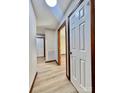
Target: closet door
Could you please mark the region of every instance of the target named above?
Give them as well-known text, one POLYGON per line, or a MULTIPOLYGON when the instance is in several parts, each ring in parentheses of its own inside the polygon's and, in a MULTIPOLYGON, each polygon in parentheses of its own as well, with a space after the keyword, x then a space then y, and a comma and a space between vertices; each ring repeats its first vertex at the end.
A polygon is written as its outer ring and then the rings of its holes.
POLYGON ((79 92, 80 93, 91 93, 91 44, 90 37, 91 39, 90 24, 90 1, 88 0, 84 0, 80 5, 70 17, 69 20, 70 25, 69 23, 70 31, 70 59, 71 75, 71 81, 75 87, 76 87, 79 92))

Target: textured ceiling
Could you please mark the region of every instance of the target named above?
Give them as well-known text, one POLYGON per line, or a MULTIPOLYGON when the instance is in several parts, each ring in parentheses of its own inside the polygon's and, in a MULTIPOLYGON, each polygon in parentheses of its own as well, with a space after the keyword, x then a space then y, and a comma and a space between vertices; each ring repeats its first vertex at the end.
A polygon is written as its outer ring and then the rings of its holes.
POLYGON ((56 6, 52 8, 47 5, 45 1, 46 0, 32 0, 33 5, 36 15, 37 22, 37 26, 39 26, 45 29, 56 29, 56 27, 57 27, 65 12, 72 0, 57 0, 57 4, 56 6))

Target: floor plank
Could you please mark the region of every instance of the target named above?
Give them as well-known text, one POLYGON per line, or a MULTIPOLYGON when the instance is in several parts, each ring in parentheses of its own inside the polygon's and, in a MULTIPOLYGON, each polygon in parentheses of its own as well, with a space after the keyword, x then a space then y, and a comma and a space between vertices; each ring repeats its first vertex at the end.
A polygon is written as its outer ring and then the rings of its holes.
POLYGON ((62 65, 60 66, 57 65, 56 62, 45 63, 45 60, 42 58, 38 58, 38 63, 37 61, 38 65, 37 66, 38 70, 38 74, 35 82, 33 88, 32 93, 79 93, 76 90, 67 78, 66 75, 65 57, 66 56, 62 56, 62 65))

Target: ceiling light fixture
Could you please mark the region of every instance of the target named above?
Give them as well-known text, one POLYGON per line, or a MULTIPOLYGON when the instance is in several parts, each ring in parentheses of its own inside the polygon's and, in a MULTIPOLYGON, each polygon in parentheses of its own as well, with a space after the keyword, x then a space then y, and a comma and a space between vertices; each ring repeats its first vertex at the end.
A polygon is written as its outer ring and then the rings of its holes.
POLYGON ((55 7, 57 3, 57 0, 45 0, 48 6, 53 7, 55 7))

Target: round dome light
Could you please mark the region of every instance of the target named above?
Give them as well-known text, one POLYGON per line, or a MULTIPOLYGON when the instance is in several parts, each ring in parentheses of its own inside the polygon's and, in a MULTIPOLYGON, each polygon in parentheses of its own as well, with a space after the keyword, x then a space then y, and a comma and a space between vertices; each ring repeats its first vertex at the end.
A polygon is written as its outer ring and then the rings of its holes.
POLYGON ((48 6, 53 7, 55 7, 57 3, 57 0, 45 0, 48 6))

